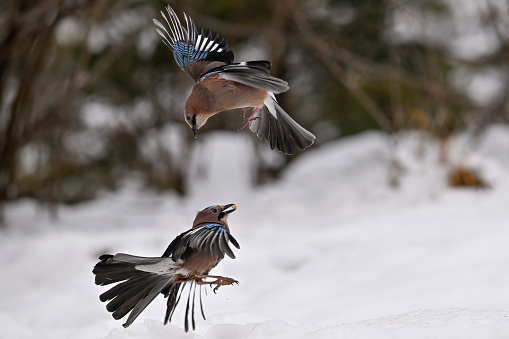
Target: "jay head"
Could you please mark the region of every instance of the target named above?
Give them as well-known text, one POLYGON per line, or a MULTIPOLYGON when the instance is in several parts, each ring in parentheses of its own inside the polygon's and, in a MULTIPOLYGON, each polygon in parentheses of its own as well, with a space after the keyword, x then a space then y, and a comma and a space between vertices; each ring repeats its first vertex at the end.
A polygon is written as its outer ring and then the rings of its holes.
POLYGON ((157 31, 163 38, 163 42, 172 50, 176 63, 196 82, 186 103, 184 113, 185 120, 192 130, 195 138, 198 134, 198 129, 202 127, 210 117, 222 111, 241 108, 244 121, 238 130, 242 129, 248 125, 253 132, 261 139, 269 142, 271 149, 275 148, 286 154, 293 154, 293 144, 302 150, 313 144, 315 136, 292 119, 278 104, 274 94, 285 92, 289 89, 287 82, 269 75, 271 65, 269 61, 253 61, 234 63, 234 53, 228 49, 228 45, 218 33, 212 34, 209 29, 204 33, 202 26, 197 28, 192 19, 184 14, 186 25, 185 29, 172 7, 167 6, 168 18, 162 11, 161 13, 166 22, 167 27, 154 18, 154 23, 158 26, 157 31), (248 117, 245 114, 250 110, 248 117))
POLYGON ((143 257, 120 253, 114 255, 106 254, 99 257, 100 261, 94 266, 95 281, 97 285, 117 284, 99 296, 102 302, 109 301, 106 307, 115 319, 120 319, 129 313, 127 320, 122 326, 127 327, 131 325, 144 309, 161 293, 167 299, 167 307, 164 319, 164 325, 170 321, 184 291, 187 287, 187 302, 185 314, 185 332, 189 330, 189 313, 191 309, 191 326, 195 330, 195 320, 194 313, 195 305, 196 287, 199 286, 199 297, 201 314, 205 320, 201 297, 201 290, 203 285, 210 285, 215 293, 221 286, 230 285, 238 282, 231 278, 208 274, 224 258, 225 254, 234 260, 235 256, 229 245, 233 244, 236 248, 240 248, 239 244, 231 234, 227 222, 228 215, 236 210, 236 205, 232 204, 210 206, 198 212, 191 228, 177 236, 170 244, 161 257, 143 257))

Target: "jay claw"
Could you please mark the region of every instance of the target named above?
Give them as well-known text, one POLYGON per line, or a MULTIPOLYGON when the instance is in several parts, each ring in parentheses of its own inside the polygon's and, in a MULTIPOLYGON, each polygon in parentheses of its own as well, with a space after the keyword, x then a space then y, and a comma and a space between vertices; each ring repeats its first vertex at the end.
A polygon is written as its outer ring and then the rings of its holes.
POLYGON ((247 124, 258 119, 261 119, 258 117, 252 117, 254 118, 250 118, 243 123, 237 130, 236 128, 236 132, 239 132, 247 126, 247 124))
POLYGON ((232 285, 235 283, 239 284, 240 283, 236 280, 231 278, 225 277, 219 277, 218 279, 210 283, 210 287, 212 288, 212 285, 215 285, 214 289, 213 287, 213 291, 216 295, 218 289, 222 286, 231 285, 232 285))
POLYGON ((242 125, 235 131, 238 132, 247 126, 248 123, 253 121, 257 119, 259 119, 259 117, 255 117, 254 115, 258 112, 259 108, 260 107, 254 107, 252 112, 249 117, 245 120, 244 121, 245 116, 245 112, 250 108, 243 108, 242 113, 243 120, 244 120, 242 125))
POLYGON ((242 120, 246 119, 245 118, 245 116, 248 109, 249 111, 250 107, 245 107, 243 108, 242 109, 242 120))

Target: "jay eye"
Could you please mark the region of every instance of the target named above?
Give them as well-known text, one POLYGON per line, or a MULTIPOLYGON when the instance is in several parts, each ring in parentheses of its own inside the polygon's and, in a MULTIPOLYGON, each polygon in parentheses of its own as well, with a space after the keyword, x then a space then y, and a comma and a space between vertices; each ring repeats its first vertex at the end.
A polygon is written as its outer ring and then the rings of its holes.
POLYGON ((191 117, 188 115, 185 116, 186 121, 190 122, 191 121, 191 117))
POLYGON ((210 211, 211 214, 217 214, 218 213, 218 209, 216 208, 211 208, 210 211))

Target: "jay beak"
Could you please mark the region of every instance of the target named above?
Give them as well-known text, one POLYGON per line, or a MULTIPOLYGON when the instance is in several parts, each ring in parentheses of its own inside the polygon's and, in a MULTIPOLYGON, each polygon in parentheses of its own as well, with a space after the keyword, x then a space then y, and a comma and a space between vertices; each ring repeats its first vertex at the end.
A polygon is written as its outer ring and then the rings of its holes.
POLYGON ((206 122, 208 118, 222 111, 241 108, 244 121, 237 131, 242 129, 249 124, 250 129, 261 139, 269 142, 271 149, 276 149, 286 154, 293 154, 293 143, 302 151, 313 144, 315 136, 297 123, 279 106, 274 94, 285 92, 289 89, 287 82, 269 75, 271 65, 269 61, 253 61, 234 63, 234 53, 228 49, 228 45, 218 33, 212 35, 210 30, 204 32, 202 27, 197 28, 192 19, 184 14, 186 29, 182 25, 178 17, 172 8, 168 5, 167 9, 169 18, 162 12, 161 13, 167 24, 167 28, 155 18, 154 23, 159 27, 155 30, 162 36, 164 43, 172 50, 176 63, 196 82, 185 106, 184 118, 192 129, 194 137, 197 137, 198 131, 206 122), (246 112, 251 109, 249 116, 245 118, 246 112))
POLYGON ((189 312, 191 308, 191 319, 192 329, 195 330, 195 319, 194 314, 195 304, 196 286, 199 285, 199 293, 201 314, 205 320, 201 297, 201 285, 212 285, 214 293, 222 286, 231 285, 239 282, 231 278, 209 275, 210 270, 222 260, 226 253, 231 259, 236 258, 229 245, 230 243, 240 250, 239 244, 230 233, 227 221, 227 216, 237 209, 235 204, 210 206, 198 212, 191 229, 177 236, 169 245, 162 257, 143 257, 120 253, 114 255, 106 254, 99 257, 100 261, 94 266, 95 284, 100 285, 117 284, 100 295, 100 300, 104 302, 109 301, 106 308, 116 320, 121 319, 130 312, 124 327, 131 325, 140 314, 152 301, 160 293, 168 298, 164 324, 171 320, 172 316, 186 286, 188 286, 188 292, 185 316, 185 331, 189 331, 189 312))

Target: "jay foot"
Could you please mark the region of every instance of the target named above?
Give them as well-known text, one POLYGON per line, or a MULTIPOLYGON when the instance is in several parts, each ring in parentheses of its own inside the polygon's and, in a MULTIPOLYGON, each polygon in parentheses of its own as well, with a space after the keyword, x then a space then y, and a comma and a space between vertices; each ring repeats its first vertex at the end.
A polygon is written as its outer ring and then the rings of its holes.
MULTIPOLYGON (((239 132, 240 131, 247 126, 248 123, 257 119, 259 118, 253 116, 258 112, 259 108, 257 107, 256 107, 248 118, 244 120, 243 124, 235 131, 239 132)), ((250 108, 243 108, 242 110, 242 114, 243 120, 245 117, 245 112, 250 108)))
POLYGON ((242 108, 242 119, 244 122, 245 118, 246 112, 251 108, 249 107, 246 107, 242 108))
POLYGON ((216 285, 213 289, 214 294, 221 286, 233 285, 235 283, 239 284, 239 282, 233 278, 218 276, 205 275, 203 276, 197 276, 195 277, 201 279, 196 281, 197 285, 202 285, 209 284, 212 288, 212 285, 216 285), (211 282, 200 280, 205 278, 213 278, 217 279, 211 282))

